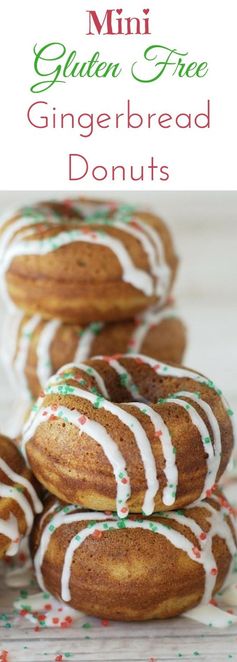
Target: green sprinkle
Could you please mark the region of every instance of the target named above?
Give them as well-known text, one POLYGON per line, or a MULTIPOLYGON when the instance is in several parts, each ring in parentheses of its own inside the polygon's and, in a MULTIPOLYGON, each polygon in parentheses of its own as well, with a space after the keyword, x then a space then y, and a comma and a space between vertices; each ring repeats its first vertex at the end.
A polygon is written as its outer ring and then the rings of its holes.
POLYGON ((28 597, 28 591, 26 590, 20 590, 20 596, 24 598, 28 597))
POLYGON ((122 528, 126 528, 126 525, 124 520, 119 520, 121 521, 118 521, 117 525, 119 529, 122 528))
POLYGON ((82 627, 82 628, 86 629, 90 629, 92 627, 90 623, 87 622, 83 624, 82 627))

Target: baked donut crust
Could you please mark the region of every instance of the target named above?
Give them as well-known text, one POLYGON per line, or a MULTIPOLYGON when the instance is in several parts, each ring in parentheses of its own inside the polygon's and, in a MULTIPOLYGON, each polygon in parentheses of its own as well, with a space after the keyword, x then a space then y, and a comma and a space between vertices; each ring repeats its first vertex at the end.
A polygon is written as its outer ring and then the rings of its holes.
POLYGON ((10 337, 12 346, 9 350, 7 360, 7 367, 13 374, 13 381, 19 380, 27 396, 38 397, 50 377, 65 363, 77 363, 95 355, 107 353, 112 355, 115 347, 118 353, 135 352, 143 352, 154 358, 159 359, 164 362, 181 363, 186 343, 186 330, 184 325, 173 305, 170 304, 161 309, 150 309, 133 320, 121 322, 108 323, 96 322, 84 327, 63 324, 58 320, 43 320, 37 313, 34 317, 18 316, 15 321, 13 316, 9 317, 6 333, 10 337), (12 344, 13 328, 13 324, 17 324, 16 338, 12 344))
POLYGON ((115 515, 81 510, 74 506, 67 506, 50 497, 42 516, 36 521, 31 540, 31 544, 36 574, 40 587, 79 610, 93 616, 126 621, 168 618, 176 616, 202 603, 207 604, 215 593, 221 589, 236 551, 236 539, 231 508, 219 492, 211 498, 181 511, 153 515, 148 519, 134 515, 125 520, 119 520, 115 515))
POLYGON ((149 306, 165 302, 170 292, 177 268, 177 260, 169 231, 161 219, 150 213, 138 211, 116 204, 79 199, 56 204, 45 203, 21 210, 2 223, 0 234, 0 271, 3 294, 30 315, 38 313, 46 319, 56 317, 66 322, 85 325, 95 320, 116 321, 133 317, 149 306))
POLYGON ((6 554, 12 556, 17 553, 20 541, 23 536, 30 533, 33 524, 34 514, 42 511, 42 505, 38 497, 36 489, 36 482, 30 470, 25 464, 24 460, 19 451, 12 441, 0 434, 0 559, 6 554))
POLYGON ((117 510, 120 517, 126 517, 129 512, 142 512, 147 516, 156 511, 174 510, 192 503, 209 495, 222 474, 229 460, 233 444, 232 414, 221 393, 211 381, 196 372, 164 364, 142 355, 117 355, 113 357, 95 357, 75 366, 65 366, 51 379, 35 406, 23 433, 22 448, 37 478, 49 491, 67 503, 77 503, 86 508, 97 510, 117 510))

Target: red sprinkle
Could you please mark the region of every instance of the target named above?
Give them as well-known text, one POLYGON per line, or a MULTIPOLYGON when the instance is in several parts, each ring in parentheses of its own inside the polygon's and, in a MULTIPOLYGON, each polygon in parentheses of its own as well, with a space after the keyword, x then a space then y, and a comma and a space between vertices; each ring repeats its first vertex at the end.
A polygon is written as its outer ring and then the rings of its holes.
POLYGON ((26 559, 26 555, 22 552, 21 552, 18 557, 21 562, 24 563, 26 559))
POLYGON ((84 425, 86 423, 87 419, 88 418, 84 415, 83 415, 78 418, 80 419, 78 419, 80 424, 84 425))
POLYGON ((127 484, 128 483, 128 479, 126 478, 122 478, 121 482, 124 484, 127 484))
POLYGON ((193 547, 192 550, 194 554, 196 557, 196 558, 200 558, 201 557, 201 553, 199 549, 197 547, 193 547))
POLYGON ((207 534, 204 532, 202 532, 199 537, 201 541, 202 540, 205 540, 207 538, 207 534))
POLYGON ((52 619, 53 624, 58 624, 59 622, 59 618, 55 617, 52 619))
POLYGON ((63 656, 61 655, 57 655, 55 658, 55 662, 62 662, 63 660, 63 656))
POLYGON ((96 530, 92 533, 92 537, 95 539, 100 539, 102 536, 102 531, 98 530, 96 530))
POLYGON ((212 568, 211 571, 211 575, 216 576, 218 572, 217 568, 212 568))
POLYGON ((103 619, 101 622, 102 626, 105 627, 109 626, 110 623, 108 619, 103 619))
POLYGON ((52 605, 49 603, 48 603, 44 605, 44 609, 47 611, 51 610, 52 609, 52 605))

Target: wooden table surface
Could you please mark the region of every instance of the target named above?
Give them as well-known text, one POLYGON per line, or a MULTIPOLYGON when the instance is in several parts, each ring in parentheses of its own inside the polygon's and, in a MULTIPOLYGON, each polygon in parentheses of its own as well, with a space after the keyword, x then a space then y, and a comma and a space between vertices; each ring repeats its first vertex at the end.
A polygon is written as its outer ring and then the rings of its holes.
MULTIPOLYGON (((172 228, 176 235, 179 253, 182 258, 177 294, 181 309, 189 329, 189 348, 186 355, 186 364, 203 372, 220 384, 233 407, 237 408, 236 374, 237 358, 237 221, 236 216, 237 194, 151 194, 152 205, 160 209, 162 214, 170 219, 172 228)), ((63 662, 68 659, 74 662, 145 662, 209 660, 213 662, 237 661, 237 625, 223 630, 200 625, 186 618, 181 618, 164 622, 151 622, 143 624, 103 624, 98 620, 84 617, 67 630, 48 628, 35 633, 34 626, 23 617, 13 615, 12 606, 14 596, 1 581, 0 596, 0 650, 9 650, 9 662, 53 662, 57 659, 63 662)), ((11 414, 11 403, 5 376, 0 383, 1 413, 1 431, 8 431, 11 414)), ((12 197, 10 193, 4 195, 0 193, 0 208, 12 197)), ((148 194, 140 195, 140 202, 147 202, 148 194)), ((22 201, 23 194, 16 193, 13 202, 18 198, 22 201)))

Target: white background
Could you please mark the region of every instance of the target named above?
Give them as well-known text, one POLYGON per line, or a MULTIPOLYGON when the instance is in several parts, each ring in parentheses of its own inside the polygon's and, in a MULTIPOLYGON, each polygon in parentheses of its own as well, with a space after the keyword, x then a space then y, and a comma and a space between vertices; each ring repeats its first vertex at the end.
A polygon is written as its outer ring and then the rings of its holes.
POLYGON ((1 190, 102 189, 166 190, 173 189, 236 189, 236 65, 236 4, 235 0, 201 0, 197 3, 189 0, 132 0, 126 1, 106 0, 42 0, 38 3, 27 0, 7 0, 1 18, 1 116, 0 127, 1 161, 0 184, 1 190), (207 97, 212 101, 211 130, 186 129, 122 130, 98 130, 91 139, 80 138, 78 130, 35 129, 26 122, 26 110, 33 101, 44 99, 59 112, 72 112, 76 114, 83 112, 123 112, 127 97, 131 99, 133 107, 144 113, 151 112, 176 114, 182 111, 198 113, 205 110, 207 97), (79 61, 87 60, 96 49, 109 61, 121 61, 124 74, 115 80, 105 79, 68 78, 66 84, 58 84, 46 93, 32 95, 29 87, 37 80, 33 70, 33 44, 42 45, 51 41, 63 41, 69 50, 76 49, 79 61), (209 75, 202 79, 182 79, 166 76, 153 84, 143 85, 133 81, 129 72, 131 63, 153 42, 188 51, 190 60, 207 60, 209 64, 209 75), (68 156, 69 152, 85 154, 90 165, 105 164, 110 172, 111 164, 146 165, 153 154, 159 164, 169 164, 171 177, 167 182, 150 182, 147 174, 145 182, 131 182, 129 175, 126 182, 111 182, 109 178, 100 183, 93 180, 90 176, 78 183, 68 181, 68 156), (104 10, 108 8, 129 7, 128 15, 138 15, 145 6, 151 9, 151 36, 109 36, 91 37, 85 36, 87 25, 85 14, 86 9, 104 10))

